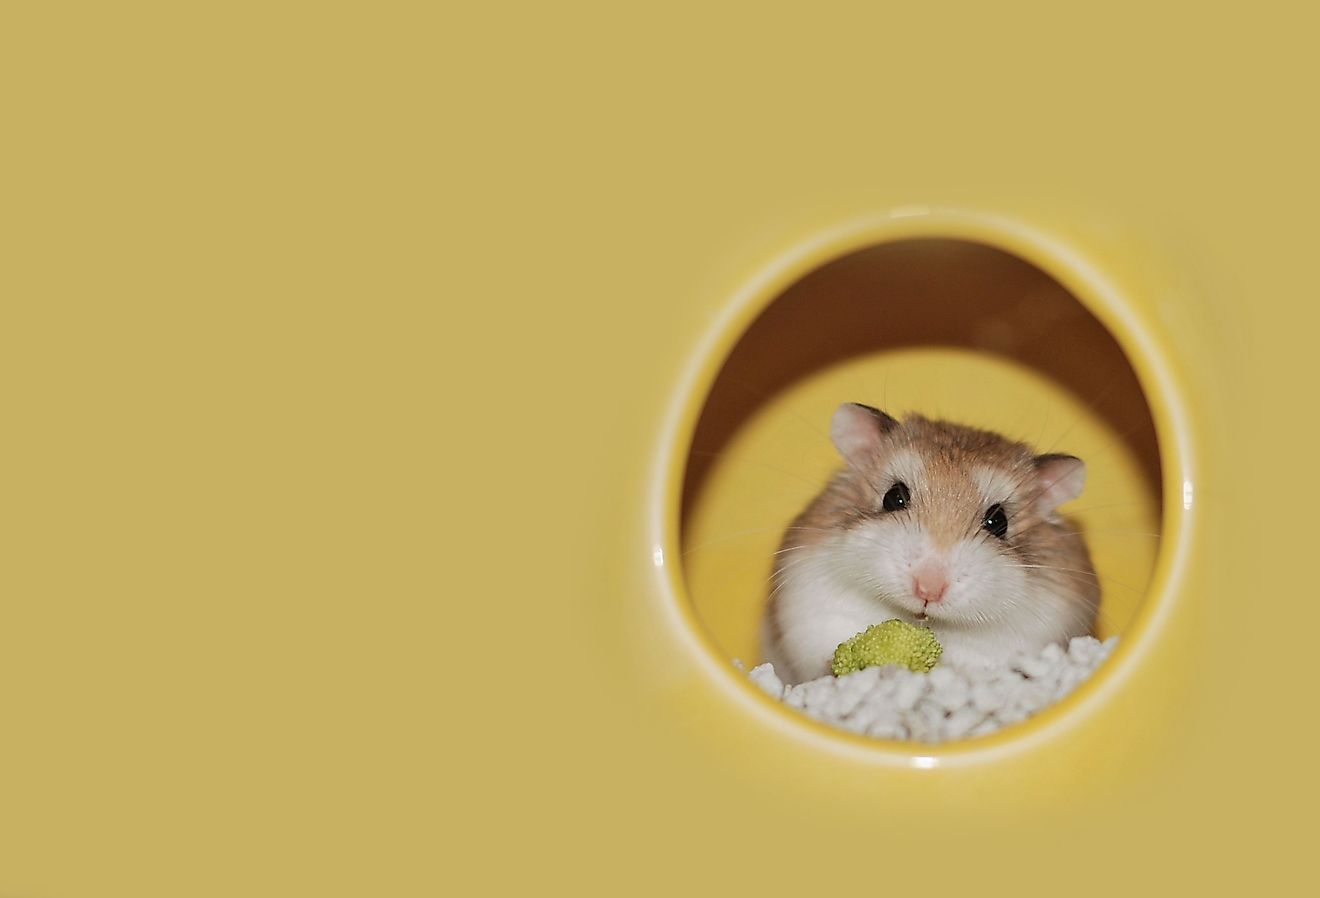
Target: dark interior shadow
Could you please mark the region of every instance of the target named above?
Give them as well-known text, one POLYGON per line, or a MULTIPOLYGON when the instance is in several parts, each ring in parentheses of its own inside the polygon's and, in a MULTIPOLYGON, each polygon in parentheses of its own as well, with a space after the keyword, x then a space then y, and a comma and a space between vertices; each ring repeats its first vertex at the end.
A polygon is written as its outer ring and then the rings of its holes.
MULTIPOLYGON (((1044 374, 1094 409, 1133 450, 1152 495, 1161 496, 1157 439, 1148 406, 1134 371, 1109 331, 1057 282, 1020 258, 987 246, 964 241, 923 239, 889 243, 857 251, 816 269, 788 288, 756 319, 731 352, 715 382, 700 417, 688 459, 683 494, 683 525, 716 457, 760 405, 791 384, 823 368, 854 357, 892 349, 935 346, 973 349, 1009 357, 1044 374)), ((846 396, 839 401, 867 401, 866 397, 846 396)))

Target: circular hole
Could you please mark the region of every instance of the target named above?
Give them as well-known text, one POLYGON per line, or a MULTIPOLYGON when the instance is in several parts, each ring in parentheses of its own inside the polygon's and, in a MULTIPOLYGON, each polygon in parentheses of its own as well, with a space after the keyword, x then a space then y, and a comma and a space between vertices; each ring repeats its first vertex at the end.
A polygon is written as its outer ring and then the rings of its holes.
POLYGON ((913 413, 995 431, 1043 452, 1069 453, 1087 462, 1086 491, 1061 509, 1067 525, 1083 532, 1102 589, 1093 635, 1101 639, 1125 634, 1143 604, 1159 552, 1162 511, 1160 455, 1152 412, 1137 375, 1113 333, 1058 281, 1020 256, 974 240, 919 237, 866 246, 821 264, 771 298, 729 351, 701 407, 686 460, 680 508, 681 575, 694 613, 722 658, 761 662, 760 632, 775 561, 786 528, 843 464, 830 438, 831 417, 841 402, 861 402, 901 418, 913 413))

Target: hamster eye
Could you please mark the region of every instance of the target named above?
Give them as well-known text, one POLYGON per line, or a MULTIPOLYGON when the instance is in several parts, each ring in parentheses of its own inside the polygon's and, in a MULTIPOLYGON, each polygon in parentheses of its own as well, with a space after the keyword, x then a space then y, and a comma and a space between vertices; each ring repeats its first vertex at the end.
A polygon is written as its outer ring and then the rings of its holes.
POLYGON ((982 527, 993 535, 1002 539, 1006 535, 1008 524, 1008 517, 1001 504, 994 504, 987 510, 982 522, 982 527))
POLYGON ((910 493, 908 487, 900 482, 889 489, 883 497, 883 507, 885 511, 893 512, 908 507, 910 503, 910 493))

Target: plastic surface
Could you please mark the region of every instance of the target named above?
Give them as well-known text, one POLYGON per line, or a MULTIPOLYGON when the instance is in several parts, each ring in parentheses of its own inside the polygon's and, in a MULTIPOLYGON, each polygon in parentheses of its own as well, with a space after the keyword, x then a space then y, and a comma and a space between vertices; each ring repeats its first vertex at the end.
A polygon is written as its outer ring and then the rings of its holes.
POLYGON ((1315 169, 1313 25, 1286 9, 962 4, 958 8, 701 6, 230 5, 217 9, 124 3, 10 9, 0 33, 6 96, 0 279, 0 548, 0 894, 38 898, 516 894, 817 895, 843 881, 885 895, 1293 891, 1311 880, 1315 804, 1314 583, 1315 169), (763 300, 838 253, 900 233, 998 245, 1055 276, 1128 347, 1160 437, 1163 549, 1105 674, 1049 716, 983 741, 921 754, 839 736, 775 708, 736 675, 691 604, 679 561, 682 481, 705 390, 763 300))

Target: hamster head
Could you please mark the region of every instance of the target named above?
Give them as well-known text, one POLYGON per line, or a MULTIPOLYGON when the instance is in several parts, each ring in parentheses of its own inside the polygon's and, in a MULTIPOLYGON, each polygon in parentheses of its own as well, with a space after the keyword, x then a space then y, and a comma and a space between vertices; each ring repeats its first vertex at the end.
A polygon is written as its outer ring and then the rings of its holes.
POLYGON ((1084 462, 1069 455, 1035 454, 1029 446, 986 431, 911 415, 901 422, 869 406, 848 403, 834 414, 831 437, 847 466, 817 503, 815 525, 827 525, 830 563, 858 589, 903 612, 954 627, 1012 623, 1044 614, 1045 596, 1075 595, 1079 621, 1089 615, 1099 594, 1080 538, 1062 526, 1055 509, 1081 494, 1085 480, 1084 462))

